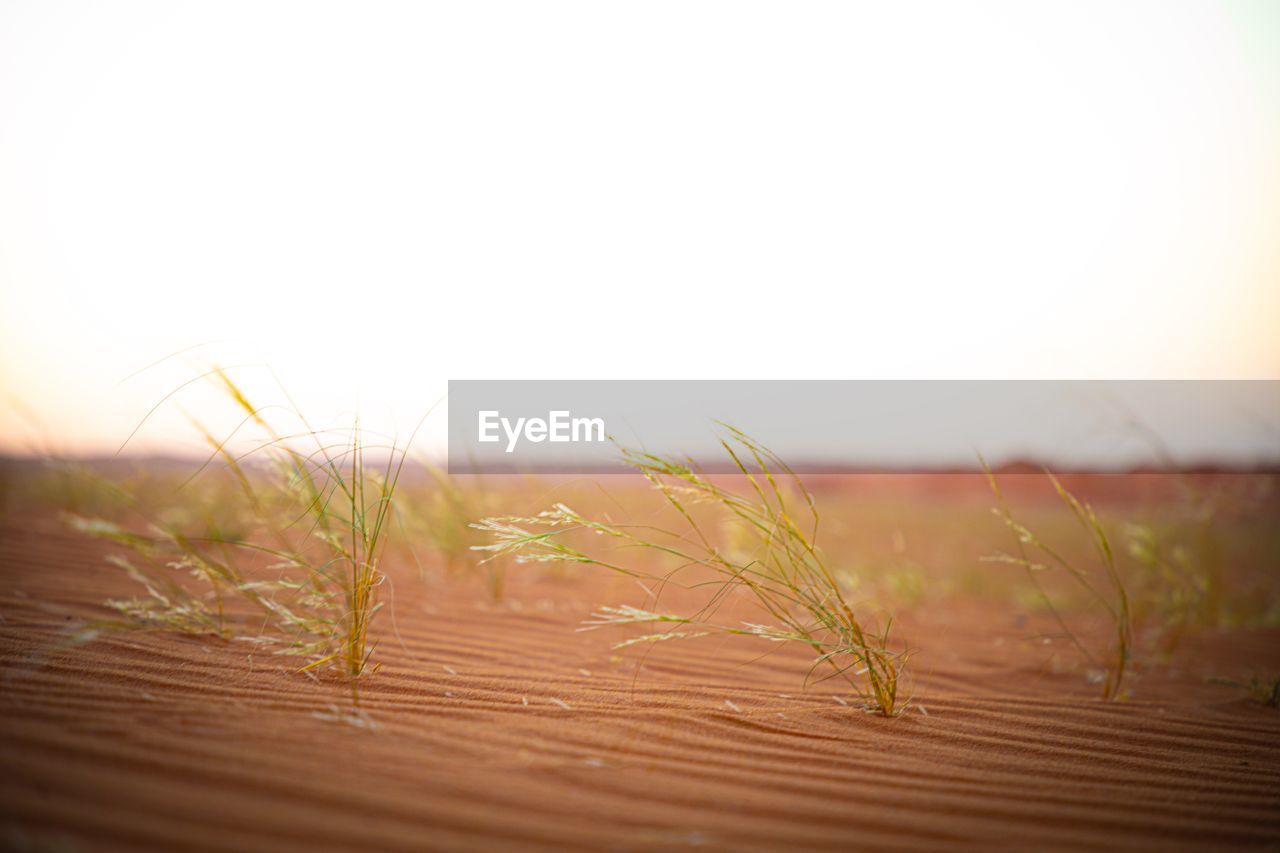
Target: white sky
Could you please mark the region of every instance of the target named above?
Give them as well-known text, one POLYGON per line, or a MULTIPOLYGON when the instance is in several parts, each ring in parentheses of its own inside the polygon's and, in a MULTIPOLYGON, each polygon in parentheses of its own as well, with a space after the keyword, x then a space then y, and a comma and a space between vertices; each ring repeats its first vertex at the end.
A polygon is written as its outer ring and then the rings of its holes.
MULTIPOLYGON (((4 2, 0 14, 0 452, 28 448, 35 432, 64 452, 112 452, 157 399, 211 362, 271 365, 319 423, 359 409, 369 424, 407 428, 442 395, 446 378, 1069 378, 1280 377, 1280 12, 1269 2, 942 3, 563 2, 453 3, 4 2), (163 355, 210 342, 129 380, 120 380, 163 355)), ((138 434, 135 450, 180 448, 182 409, 202 414, 208 394, 185 390, 138 434)), ((242 369, 251 387, 266 380, 261 368, 242 369)))

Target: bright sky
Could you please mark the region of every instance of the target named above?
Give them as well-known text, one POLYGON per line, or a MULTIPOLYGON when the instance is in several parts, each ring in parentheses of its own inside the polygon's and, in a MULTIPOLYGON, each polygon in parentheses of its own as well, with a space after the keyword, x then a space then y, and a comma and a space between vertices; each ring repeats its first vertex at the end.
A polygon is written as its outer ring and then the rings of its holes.
MULTIPOLYGON (((359 409, 370 424, 408 428, 443 394, 446 378, 1171 378, 1280 377, 1280 5, 1268 1, 1059 3, 517 2, 506 3, 6 2, 0 5, 0 452, 28 448, 35 432, 64 452, 112 452, 158 399, 210 363, 270 365, 319 422, 359 409), (145 364, 197 347, 121 383, 145 364)), ((137 450, 178 448, 184 410, 200 413, 208 397, 195 385, 168 403, 135 439, 137 450)), ((264 369, 239 369, 251 388, 267 381, 264 369)))

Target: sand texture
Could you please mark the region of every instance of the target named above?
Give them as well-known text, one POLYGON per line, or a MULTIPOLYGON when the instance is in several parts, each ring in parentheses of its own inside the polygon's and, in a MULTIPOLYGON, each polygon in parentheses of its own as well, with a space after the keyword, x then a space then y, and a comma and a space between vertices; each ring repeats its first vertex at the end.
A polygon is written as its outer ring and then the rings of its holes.
POLYGON ((534 574, 513 577, 507 604, 491 604, 478 584, 396 580, 382 623, 381 670, 363 683, 359 714, 342 686, 297 675, 293 662, 241 643, 153 633, 115 633, 81 645, 67 644, 68 626, 103 612, 102 600, 132 593, 128 579, 102 560, 109 547, 79 538, 52 521, 23 519, 0 528, 0 824, 11 847, 66 850, 765 849, 1217 848, 1280 845, 1280 713, 1205 680, 1203 672, 1221 660, 1276 664, 1280 632, 1256 631, 1192 638, 1178 668, 1150 667, 1131 701, 1103 704, 1079 673, 1053 672, 1041 647, 1006 609, 965 602, 902 615, 903 633, 918 651, 914 707, 899 719, 885 720, 837 703, 829 684, 802 685, 809 658, 801 650, 734 637, 613 652, 617 634, 575 631, 597 602, 617 600, 631 582, 604 576, 554 580, 534 574))

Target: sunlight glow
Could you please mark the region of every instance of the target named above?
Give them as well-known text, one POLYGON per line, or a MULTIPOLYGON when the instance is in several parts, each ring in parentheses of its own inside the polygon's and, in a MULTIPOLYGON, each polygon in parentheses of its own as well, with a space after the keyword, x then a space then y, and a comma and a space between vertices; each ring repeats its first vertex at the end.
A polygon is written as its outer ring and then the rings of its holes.
MULTIPOLYGON (((36 435, 66 452, 111 453, 160 397, 213 362, 244 365, 245 381, 278 398, 267 364, 318 421, 360 411, 369 423, 407 433, 453 378, 852 378, 857 377, 1280 378, 1280 253, 1280 25, 1267 3, 601 3, 577 2, 472 4, 9 2, 0 12, 0 387, 0 453, 27 449, 36 435), (207 342, 124 382, 152 361, 207 342)), ((138 435, 136 450, 182 449, 183 417, 207 400, 197 388, 176 396, 138 435)))

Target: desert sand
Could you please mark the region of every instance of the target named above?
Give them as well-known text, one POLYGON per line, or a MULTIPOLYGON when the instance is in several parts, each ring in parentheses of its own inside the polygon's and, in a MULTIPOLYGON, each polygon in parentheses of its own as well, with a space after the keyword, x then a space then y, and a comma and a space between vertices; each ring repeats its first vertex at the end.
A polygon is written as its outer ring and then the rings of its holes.
POLYGON ((294 662, 242 642, 144 632, 108 633, 88 643, 69 644, 70 627, 104 613, 103 600, 133 592, 124 574, 102 561, 110 547, 80 538, 51 518, 9 518, 0 526, 0 826, 9 847, 49 850, 773 849, 1214 848, 1280 846, 1280 713, 1204 678, 1218 664, 1276 665, 1280 631, 1258 630, 1192 637, 1174 666, 1148 666, 1131 700, 1104 704, 1078 672, 1055 672, 1031 626, 1009 609, 960 601, 901 613, 899 631, 918 652, 912 709, 890 720, 841 704, 826 684, 803 685, 809 658, 800 650, 736 637, 613 651, 616 633, 577 631, 595 604, 625 596, 630 580, 600 575, 560 580, 515 572, 506 603, 491 603, 477 584, 395 581, 380 621, 379 671, 362 682, 358 712, 345 686, 298 675, 294 662))

